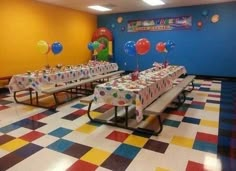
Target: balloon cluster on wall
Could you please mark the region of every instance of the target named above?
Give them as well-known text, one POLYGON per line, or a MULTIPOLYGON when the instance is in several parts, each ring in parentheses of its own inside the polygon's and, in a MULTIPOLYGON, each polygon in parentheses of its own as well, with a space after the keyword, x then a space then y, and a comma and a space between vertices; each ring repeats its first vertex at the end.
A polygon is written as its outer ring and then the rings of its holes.
POLYGON ((143 38, 139 39, 136 43, 133 41, 129 41, 125 43, 124 48, 125 53, 130 56, 135 56, 136 54, 143 55, 147 53, 150 49, 151 45, 149 41, 149 40, 146 39, 146 38, 143 38))
POLYGON ((98 52, 102 50, 105 46, 104 44, 97 41, 92 42, 88 43, 88 49, 92 51, 96 50, 98 52))
POLYGON ((56 42, 52 43, 51 47, 50 44, 47 42, 43 40, 41 40, 37 42, 37 47, 38 51, 42 54, 48 54, 50 51, 51 50, 54 55, 56 55, 60 53, 63 49, 63 47, 61 43, 60 42, 56 42))
POLYGON ((173 41, 169 40, 166 42, 160 42, 156 44, 156 50, 160 53, 167 53, 171 51, 175 46, 175 43, 173 41))
MULTIPOLYGON (((150 42, 145 38, 140 38, 136 43, 133 41, 127 41, 124 46, 124 51, 127 55, 131 56, 135 56, 137 54, 142 55, 146 54, 150 50, 151 46, 150 42)), ((158 42, 156 45, 156 50, 160 53, 167 53, 171 51, 175 46, 175 43, 173 41, 169 40, 166 42, 158 42)))
MULTIPOLYGON (((201 14, 204 20, 206 20, 208 18, 209 12, 208 10, 203 10, 201 14)), ((197 23, 198 30, 199 28, 200 30, 203 26, 203 21, 202 20, 198 20, 197 23)))

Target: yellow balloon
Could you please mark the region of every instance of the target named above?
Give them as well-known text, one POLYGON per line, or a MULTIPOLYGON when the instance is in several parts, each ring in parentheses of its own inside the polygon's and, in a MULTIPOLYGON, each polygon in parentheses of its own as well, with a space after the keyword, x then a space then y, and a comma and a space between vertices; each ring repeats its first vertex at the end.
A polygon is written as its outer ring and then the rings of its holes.
POLYGON ((37 45, 37 49, 38 49, 40 53, 45 54, 46 54, 50 51, 50 47, 48 43, 46 41, 42 40, 41 40, 39 41, 38 41, 37 45))

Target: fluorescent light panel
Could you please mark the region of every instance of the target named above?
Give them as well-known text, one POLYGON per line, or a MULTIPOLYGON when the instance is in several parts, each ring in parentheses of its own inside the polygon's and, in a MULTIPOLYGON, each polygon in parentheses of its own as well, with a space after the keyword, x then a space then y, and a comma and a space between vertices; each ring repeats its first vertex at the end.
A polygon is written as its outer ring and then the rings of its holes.
POLYGON ((111 9, 101 6, 97 5, 93 5, 95 6, 89 6, 87 7, 98 11, 110 11, 111 9))
POLYGON ((163 1, 159 0, 143 0, 144 2, 152 6, 160 5, 164 5, 165 3, 163 1))

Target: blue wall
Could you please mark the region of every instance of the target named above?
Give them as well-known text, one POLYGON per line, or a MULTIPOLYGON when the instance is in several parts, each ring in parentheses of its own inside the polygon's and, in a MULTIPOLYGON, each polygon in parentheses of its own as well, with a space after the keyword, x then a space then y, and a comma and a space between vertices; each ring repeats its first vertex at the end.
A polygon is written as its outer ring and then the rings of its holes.
POLYGON ((151 44, 151 49, 147 54, 138 57, 140 69, 142 70, 150 67, 154 61, 160 62, 164 62, 164 55, 157 52, 155 47, 158 42, 163 41, 171 40, 175 42, 176 46, 171 52, 166 55, 171 64, 184 65, 186 68, 189 74, 203 75, 207 76, 236 77, 236 2, 228 3, 209 5, 175 8, 164 9, 116 14, 110 15, 102 15, 98 16, 98 27, 106 27, 112 30, 114 38, 114 55, 113 60, 118 63, 121 69, 130 70, 136 70, 136 57, 131 57, 124 53, 124 44, 128 41, 133 40, 135 42, 141 38, 147 38, 151 44), (131 33, 126 31, 122 31, 121 28, 123 27, 127 28, 127 24, 128 20, 157 18, 168 17, 185 16, 188 15, 192 15, 192 29, 188 30, 168 31, 144 32, 131 33), (210 19, 213 14, 220 14, 220 21, 215 24, 211 23, 210 19), (196 25, 199 20, 203 20, 203 26, 200 30, 196 25), (201 15, 204 10, 208 10, 209 12, 208 18, 201 15), (116 19, 121 15, 123 18, 123 22, 119 24, 116 19))

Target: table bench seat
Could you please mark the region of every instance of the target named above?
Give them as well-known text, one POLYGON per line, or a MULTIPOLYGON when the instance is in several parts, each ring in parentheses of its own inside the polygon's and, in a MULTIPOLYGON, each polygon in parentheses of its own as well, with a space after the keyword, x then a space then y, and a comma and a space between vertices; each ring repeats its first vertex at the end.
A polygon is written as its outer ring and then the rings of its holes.
POLYGON ((176 99, 178 99, 178 105, 176 106, 179 106, 184 103, 185 99, 186 99, 185 90, 187 86, 191 83, 192 85, 192 89, 186 91, 192 91, 194 88, 193 79, 194 81, 195 77, 194 75, 188 75, 190 76, 186 76, 181 82, 158 98, 151 104, 147 107, 145 108, 144 113, 150 115, 156 115, 158 119, 160 125, 160 129, 153 134, 157 134, 156 135, 160 134, 163 128, 163 126, 160 115, 161 115, 166 108, 176 99))
MULTIPOLYGON (((114 71, 116 72, 106 73, 108 74, 99 75, 89 78, 69 83, 66 83, 62 85, 43 89, 41 93, 49 95, 53 95, 55 103, 55 107, 54 105, 53 108, 54 110, 59 104, 63 104, 64 102, 63 103, 59 103, 59 101, 57 98, 56 94, 60 92, 66 92, 70 94, 71 94, 70 100, 72 100, 82 96, 78 96, 78 94, 79 86, 84 85, 88 83, 92 83, 95 81, 97 81, 103 79, 108 79, 114 76, 120 75, 125 72, 123 71, 114 71), (72 94, 75 94, 75 96, 72 96, 72 94), (76 91, 71 91, 74 90, 76 91)), ((14 92, 14 98, 17 103, 23 104, 40 107, 45 108, 49 108, 44 106, 39 105, 39 99, 37 90, 35 93, 36 95, 36 104, 33 104, 32 92, 34 91, 34 90, 30 88, 29 91, 30 99, 30 103, 26 103, 18 100, 17 97, 17 92, 14 92)))
MULTIPOLYGON (((193 81, 195 77, 196 76, 186 76, 181 82, 159 97, 152 103, 144 109, 143 113, 147 115, 155 115, 157 118, 159 125, 160 125, 158 130, 152 130, 143 128, 138 125, 134 127, 130 127, 128 122, 129 116, 129 106, 124 106, 126 112, 125 112, 123 120, 124 120, 124 123, 120 124, 121 123, 115 121, 113 122, 96 118, 93 118, 90 113, 91 112, 91 108, 93 101, 93 95, 91 95, 87 97, 82 98, 80 101, 82 102, 89 103, 88 112, 88 116, 90 120, 96 122, 104 124, 110 125, 127 129, 140 132, 149 134, 156 135, 160 134, 163 129, 163 124, 161 120, 161 115, 166 108, 176 99, 178 100, 177 107, 184 103, 185 99, 186 99, 185 92, 186 87, 187 87, 191 82, 194 90, 194 86, 193 81)), ((117 112, 117 106, 113 106, 115 107, 114 113, 116 120, 115 118, 116 121, 118 117, 117 112)))

